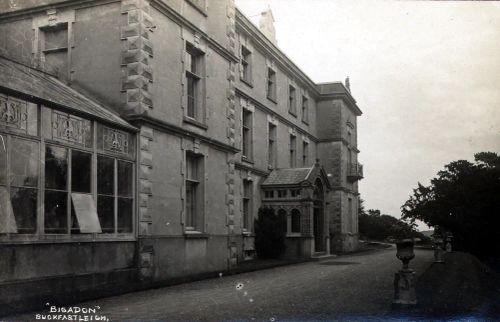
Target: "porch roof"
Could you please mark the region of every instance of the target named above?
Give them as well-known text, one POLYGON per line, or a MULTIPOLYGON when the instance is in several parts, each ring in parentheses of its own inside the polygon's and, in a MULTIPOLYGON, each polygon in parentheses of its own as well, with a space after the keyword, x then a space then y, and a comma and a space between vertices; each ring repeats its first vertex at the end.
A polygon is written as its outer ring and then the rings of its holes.
POLYGON ((53 105, 74 111, 78 114, 83 114, 89 117, 99 119, 107 123, 111 123, 127 129, 136 131, 138 130, 108 108, 75 90, 48 73, 27 66, 13 61, 0 55, 0 89, 3 88, 9 91, 26 96, 45 104, 48 106, 53 105))
POLYGON ((321 178, 321 180, 325 185, 327 189, 331 189, 331 185, 329 181, 328 177, 323 168, 320 164, 318 158, 316 162, 312 167, 304 168, 290 168, 274 169, 269 175, 266 179, 261 185, 263 188, 277 186, 287 186, 285 185, 294 186, 300 185, 303 183, 315 184, 316 179, 321 178))
POLYGON ((278 185, 297 185, 307 180, 307 179, 313 168, 314 167, 308 168, 293 168, 277 169, 273 170, 262 184, 263 186, 278 185))

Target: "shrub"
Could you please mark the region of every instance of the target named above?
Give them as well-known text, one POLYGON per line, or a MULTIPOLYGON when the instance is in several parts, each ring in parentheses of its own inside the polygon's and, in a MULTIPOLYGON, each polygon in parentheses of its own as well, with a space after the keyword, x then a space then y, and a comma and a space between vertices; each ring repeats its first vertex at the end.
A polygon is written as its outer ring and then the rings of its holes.
POLYGON ((274 209, 262 207, 259 210, 258 217, 255 221, 255 246, 258 257, 262 259, 278 258, 285 252, 285 237, 286 233, 284 229, 286 226, 286 218, 283 218, 275 214, 274 209))

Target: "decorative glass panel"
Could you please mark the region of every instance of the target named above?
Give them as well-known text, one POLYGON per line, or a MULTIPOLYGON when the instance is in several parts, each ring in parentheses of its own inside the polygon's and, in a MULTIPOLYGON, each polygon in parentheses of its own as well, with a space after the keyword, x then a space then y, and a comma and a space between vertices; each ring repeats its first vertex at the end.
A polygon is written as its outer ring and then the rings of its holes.
POLYGON ((78 145, 87 147, 91 147, 92 143, 91 122, 87 120, 74 116, 52 110, 52 139, 60 141, 67 142, 78 145))
POLYGON ((50 189, 67 190, 67 171, 68 153, 67 149, 53 146, 46 146, 45 159, 45 187, 50 189))
POLYGON ((67 198, 68 196, 66 192, 52 191, 45 191, 45 232, 51 234, 63 234, 68 232, 67 213, 67 198))
POLYGON ((41 136, 48 139, 52 139, 52 111, 49 107, 42 106, 41 109, 41 136))
POLYGON ((103 127, 103 147, 104 151, 107 151, 128 154, 129 152, 129 137, 128 133, 106 127, 103 127))
POLYGON ((91 193, 91 154, 79 151, 72 150, 71 160, 72 174, 72 192, 78 192, 91 193))
POLYGON ((18 233, 36 233, 37 211, 37 190, 30 188, 11 188, 10 193, 11 202, 13 211, 16 219, 17 229, 18 233))
POLYGON ((97 212, 102 231, 102 233, 114 233, 114 197, 102 196, 97 196, 97 212))
POLYGON ((116 154, 125 155, 132 158, 135 154, 135 143, 134 136, 127 132, 108 127, 101 124, 97 123, 97 138, 96 142, 98 150, 104 152, 110 152, 116 154))
POLYGON ((4 127, 20 130, 25 133, 27 133, 27 122, 28 118, 27 111, 27 105, 26 101, 24 101, 12 98, 13 97, 0 96, 0 125, 4 127))
POLYGON ((27 133, 34 136, 38 135, 38 107, 35 103, 28 102, 27 105, 27 133))
POLYGON ((39 156, 39 150, 37 142, 30 141, 16 138, 12 138, 11 149, 11 185, 14 186, 36 187, 38 182, 39 156))
POLYGON ((114 159, 112 158, 101 156, 97 156, 97 180, 98 188, 97 190, 98 194, 114 195, 114 159))
POLYGON ((118 161, 118 196, 129 197, 133 197, 133 164, 129 162, 122 161, 118 161))
POLYGON ((132 232, 133 199, 129 198, 118 198, 118 233, 128 233, 132 232))

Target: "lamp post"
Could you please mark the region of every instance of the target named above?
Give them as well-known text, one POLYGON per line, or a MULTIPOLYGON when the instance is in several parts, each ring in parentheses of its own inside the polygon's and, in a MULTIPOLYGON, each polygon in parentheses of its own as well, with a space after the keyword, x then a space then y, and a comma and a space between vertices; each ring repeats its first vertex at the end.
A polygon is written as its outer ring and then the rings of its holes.
POLYGON ((400 305, 413 305, 417 304, 415 289, 415 271, 408 267, 411 260, 415 257, 414 250, 414 243, 413 239, 403 239, 396 242, 397 250, 396 257, 402 261, 403 265, 401 269, 395 273, 394 283, 395 293, 393 304, 400 305))

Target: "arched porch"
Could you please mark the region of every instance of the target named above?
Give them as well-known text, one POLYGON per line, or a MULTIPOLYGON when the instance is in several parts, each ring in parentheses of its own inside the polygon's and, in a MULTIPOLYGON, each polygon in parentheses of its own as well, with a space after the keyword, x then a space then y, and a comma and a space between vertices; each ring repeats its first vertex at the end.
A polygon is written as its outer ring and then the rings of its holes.
POLYGON ((286 227, 282 227, 286 233, 286 248, 285 256, 291 258, 308 258, 320 255, 330 254, 330 244, 328 231, 329 219, 327 212, 327 193, 330 188, 328 180, 322 167, 317 163, 311 168, 278 169, 273 171, 261 186, 263 196, 262 201, 262 206, 274 209, 275 213, 286 218, 286 227))

